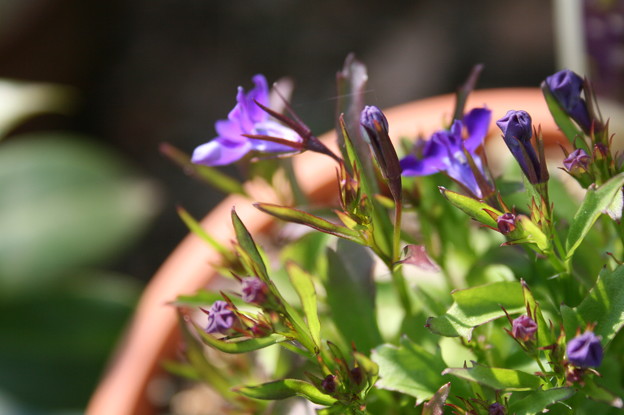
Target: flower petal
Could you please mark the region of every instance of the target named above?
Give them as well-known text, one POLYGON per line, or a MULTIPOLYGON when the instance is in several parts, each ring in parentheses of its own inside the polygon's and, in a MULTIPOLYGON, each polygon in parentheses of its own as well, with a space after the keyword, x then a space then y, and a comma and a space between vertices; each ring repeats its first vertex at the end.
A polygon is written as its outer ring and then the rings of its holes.
POLYGON ((465 141, 464 144, 467 150, 472 154, 482 143, 488 132, 492 114, 491 110, 484 108, 474 108, 464 116, 463 122, 468 132, 468 137, 465 141))
POLYGON ((193 163, 211 166, 223 165, 232 163, 242 158, 251 148, 250 140, 246 139, 241 141, 236 140, 232 140, 226 137, 219 137, 209 142, 199 146, 194 151, 191 160, 193 163))

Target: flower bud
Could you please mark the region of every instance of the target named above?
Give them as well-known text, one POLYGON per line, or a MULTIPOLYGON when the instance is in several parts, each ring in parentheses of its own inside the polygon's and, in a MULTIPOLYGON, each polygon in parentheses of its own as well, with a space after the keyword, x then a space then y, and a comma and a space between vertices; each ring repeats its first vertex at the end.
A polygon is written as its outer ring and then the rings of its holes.
POLYGON ((395 202, 401 201, 401 174, 402 170, 395 150, 388 134, 388 123, 386 118, 382 111, 376 106, 367 106, 361 111, 360 122, 364 132, 363 136, 368 138, 376 160, 379 165, 382 174, 386 180, 395 202))
POLYGON ((583 89, 583 79, 578 75, 572 71, 566 69, 558 72, 546 78, 545 82, 551 93, 561 107, 585 132, 590 132, 591 124, 590 118, 585 100, 580 96, 583 89))
POLYGON ((512 321, 512 336, 516 339, 525 342, 529 341, 533 341, 538 328, 536 322, 526 315, 522 315, 512 321))
POLYGON ((590 161, 590 156, 582 149, 580 148, 575 150, 566 157, 563 162, 565 168, 570 172, 572 172, 577 169, 582 169, 586 171, 588 169, 590 161))
POLYGON ((266 300, 268 292, 268 288, 264 282, 257 277, 250 277, 242 279, 242 299, 247 303, 259 305, 262 305, 266 300))
POLYGON ((208 333, 220 333, 225 334, 228 330, 232 328, 236 321, 236 315, 230 308, 229 304, 224 301, 216 301, 206 312, 208 316, 208 321, 205 330, 208 333))
POLYGON ((523 172, 531 184, 535 184, 542 183, 548 180, 548 174, 546 170, 546 166, 541 164, 539 159, 531 143, 531 139, 533 134, 531 117, 526 111, 520 111, 510 110, 503 118, 499 119, 496 123, 503 133, 503 138, 510 151, 519 164, 523 172))
POLYGON ((512 213, 508 212, 501 215, 496 218, 498 230, 504 235, 508 234, 516 229, 516 215, 512 213))
POLYGON ((336 376, 331 374, 326 376, 323 380, 321 384, 321 386, 324 392, 331 394, 335 392, 337 387, 336 378, 336 376))
POLYGON ((568 360, 574 365, 578 367, 599 367, 603 358, 603 349, 599 337, 595 335, 592 331, 585 331, 585 333, 574 338, 567 343, 567 352, 568 360))
POLYGON ((505 406, 497 402, 495 402, 488 407, 488 415, 505 415, 506 413, 505 406))

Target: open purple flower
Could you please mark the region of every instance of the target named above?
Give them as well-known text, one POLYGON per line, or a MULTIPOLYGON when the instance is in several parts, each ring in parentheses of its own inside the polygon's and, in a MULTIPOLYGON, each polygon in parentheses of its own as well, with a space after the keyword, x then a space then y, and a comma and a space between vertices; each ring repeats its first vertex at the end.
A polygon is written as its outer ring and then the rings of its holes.
POLYGON ((255 87, 247 93, 239 86, 236 99, 237 104, 228 115, 228 120, 218 120, 215 125, 218 136, 210 141, 197 147, 194 151, 191 159, 193 163, 213 166, 229 164, 237 161, 250 152, 273 153, 290 153, 297 150, 287 145, 264 140, 248 138, 243 134, 269 136, 298 143, 302 141, 301 137, 292 129, 283 125, 272 119, 268 113, 258 106, 256 102, 265 106, 269 106, 269 90, 266 78, 259 74, 252 77, 255 87))
POLYGON ((595 335, 592 331, 585 331, 585 333, 574 338, 567 343, 567 352, 568 360, 574 365, 578 367, 599 367, 603 358, 603 349, 599 337, 595 335))
POLYGON ((207 312, 208 320, 205 330, 208 333, 225 333, 232 328, 236 321, 235 313, 230 309, 228 303, 224 301, 215 301, 207 312))
POLYGON ((487 134, 491 117, 491 111, 486 108, 475 108, 465 115, 463 121, 455 120, 449 130, 441 130, 434 133, 428 141, 419 143, 422 147, 421 156, 409 155, 403 158, 400 163, 405 176, 421 176, 433 174, 439 172, 444 172, 453 179, 465 187, 478 198, 483 198, 483 193, 471 168, 464 151, 468 152, 477 168, 485 178, 482 160, 476 153, 477 148, 482 144, 487 134))

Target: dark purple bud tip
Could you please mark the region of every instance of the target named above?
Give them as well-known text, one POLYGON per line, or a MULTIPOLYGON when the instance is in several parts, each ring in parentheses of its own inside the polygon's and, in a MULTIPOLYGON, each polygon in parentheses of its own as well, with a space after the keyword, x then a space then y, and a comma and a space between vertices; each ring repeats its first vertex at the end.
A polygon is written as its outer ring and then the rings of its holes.
POLYGON ((258 305, 262 305, 266 300, 268 292, 268 288, 264 282, 257 277, 250 277, 242 279, 242 298, 245 302, 258 305))
POLYGON ((590 120, 586 104, 581 95, 583 88, 583 79, 573 71, 565 69, 558 72, 546 78, 545 82, 553 96, 565 112, 570 116, 583 128, 588 130, 590 126, 590 120))
POLYGON ((497 402, 495 402, 488 407, 488 415, 505 415, 506 411, 505 406, 497 402))
POLYGON ((514 138, 522 142, 526 142, 531 139, 533 131, 532 130, 532 121, 530 115, 525 111, 509 110, 505 116, 496 122, 497 126, 501 129, 506 142, 509 146, 508 139, 514 138))
POLYGON ((589 155, 581 148, 575 150, 566 157, 563 162, 565 168, 570 172, 579 169, 587 170, 589 165, 590 159, 589 155))
POLYGON ((498 229, 501 233, 505 235, 512 232, 516 229, 516 215, 508 212, 502 215, 498 216, 496 220, 498 229))
POLYGON ((533 341, 538 328, 536 322, 526 315, 522 315, 512 321, 512 335, 515 339, 526 342, 529 341, 533 341))
POLYGON ((363 379, 363 373, 361 368, 360 367, 356 367, 350 370, 350 374, 351 378, 355 384, 359 385, 362 383, 363 379))
POLYGON ((599 367, 603 358, 603 349, 599 337, 590 331, 586 331, 586 332, 570 340, 567 345, 567 352, 568 360, 574 365, 578 367, 599 367))
POLYGON ((321 383, 321 386, 324 392, 331 394, 335 392, 337 387, 336 380, 336 376, 334 375, 327 375, 323 380, 321 383))
POLYGON ((360 117, 360 122, 362 126, 366 129, 369 134, 372 132, 379 132, 383 131, 388 132, 388 123, 386 118, 382 111, 378 107, 374 106, 366 106, 362 111, 360 117))
POLYGON ((224 301, 216 301, 207 312, 208 316, 208 321, 205 330, 208 333, 220 333, 225 334, 234 324, 236 320, 235 313, 230 308, 228 303, 224 301))

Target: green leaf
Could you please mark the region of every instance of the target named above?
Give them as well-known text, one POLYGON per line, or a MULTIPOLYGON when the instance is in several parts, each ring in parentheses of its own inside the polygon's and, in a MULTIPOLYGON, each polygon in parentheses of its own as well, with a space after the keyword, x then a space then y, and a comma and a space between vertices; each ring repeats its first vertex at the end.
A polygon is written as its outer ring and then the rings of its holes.
POLYGON ((253 386, 245 386, 234 389, 235 391, 249 398, 267 400, 280 400, 296 396, 302 397, 316 404, 329 406, 338 401, 335 398, 320 391, 313 385, 304 381, 295 379, 283 379, 253 386))
POLYGON ((551 345, 556 341, 553 331, 551 330, 542 313, 541 308, 535 300, 533 295, 527 284, 523 280, 521 281, 526 308, 528 308, 531 312, 533 320, 537 323, 538 327, 537 338, 537 347, 543 347, 551 345))
POLYGON ((296 264, 290 261, 286 266, 288 274, 295 289, 300 299, 307 324, 307 328, 316 347, 319 351, 321 347, 320 331, 321 327, 317 312, 317 297, 311 275, 307 273, 296 264))
POLYGON ((285 207, 267 203, 256 203, 253 205, 262 211, 285 221, 305 225, 323 232, 362 244, 364 242, 357 231, 341 226, 332 223, 326 220, 321 218, 291 207, 285 207))
POLYGON ((566 242, 567 258, 571 258, 575 251, 581 243, 601 213, 607 210, 612 203, 615 196, 624 184, 624 172, 613 177, 598 188, 594 185, 590 186, 583 201, 570 225, 566 242))
POLYGON ((581 303, 574 309, 562 304, 561 309, 567 339, 573 338, 579 328, 583 330, 587 324, 596 324, 593 332, 602 337, 602 346, 606 348, 624 324, 624 265, 620 265, 613 272, 604 268, 599 275, 595 285, 581 303))
POLYGON ((184 172, 189 175, 194 177, 227 194, 239 194, 244 196, 248 196, 245 191, 243 185, 235 179, 221 172, 215 168, 203 165, 192 163, 189 155, 168 143, 162 143, 160 146, 160 151, 171 160, 178 165, 183 168, 184 172))
POLYGON ((497 227, 497 223, 485 210, 489 210, 493 212, 498 216, 504 214, 483 202, 467 196, 448 190, 440 185, 439 189, 443 196, 453 205, 464 212, 472 218, 485 225, 495 228, 497 227))
POLYGON ((218 339, 211 334, 207 333, 195 323, 192 323, 201 339, 205 344, 225 353, 233 354, 246 353, 252 351, 261 349, 275 344, 289 340, 289 339, 282 335, 275 333, 265 337, 257 338, 253 338, 242 340, 224 340, 218 339))
POLYGON ((517 415, 531 415, 541 413, 549 406, 556 402, 565 400, 574 395, 575 391, 573 388, 553 388, 553 389, 533 391, 522 399, 512 403, 509 407, 509 413, 517 415))
POLYGON ((441 357, 430 353, 403 335, 399 347, 389 344, 385 344, 373 350, 372 359, 379 367, 379 374, 380 378, 376 385, 377 388, 395 391, 407 394, 416 398, 418 403, 432 398, 436 393, 442 384, 447 382, 441 372, 447 367, 441 357))
POLYGON ((426 325, 433 333, 450 337, 462 336, 470 340, 474 328, 487 322, 505 315, 502 308, 506 309, 509 314, 519 313, 523 311, 525 307, 521 284, 517 282, 502 281, 457 291, 452 293, 454 303, 444 315, 437 317, 429 317, 426 325))
POLYGON ((233 208, 232 210, 231 217, 239 247, 238 251, 244 266, 248 267, 251 274, 256 275, 264 281, 265 283, 270 284, 267 269, 261 254, 251 235, 233 208))
POLYGON ((451 386, 450 382, 442 386, 434 395, 429 401, 423 404, 423 408, 422 415, 444 415, 444 407, 447 399, 450 392, 451 386))
POLYGON ((524 372, 516 370, 500 368, 490 368, 485 366, 479 365, 475 363, 473 367, 469 368, 449 368, 444 370, 442 374, 449 374, 490 387, 497 390, 519 391, 536 389, 540 387, 542 383, 541 379, 537 376, 524 372))
POLYGON ((374 285, 372 279, 372 259, 368 250, 364 247, 339 240, 337 250, 327 249, 326 254, 328 261, 326 284, 327 301, 329 306, 333 321, 347 344, 354 342, 358 350, 365 353, 383 342, 376 321, 374 290, 374 285))

